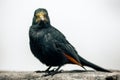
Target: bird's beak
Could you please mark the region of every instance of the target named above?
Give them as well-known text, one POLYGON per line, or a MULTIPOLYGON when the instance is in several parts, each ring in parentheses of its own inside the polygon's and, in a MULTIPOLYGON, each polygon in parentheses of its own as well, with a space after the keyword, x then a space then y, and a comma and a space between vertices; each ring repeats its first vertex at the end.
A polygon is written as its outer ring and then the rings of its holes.
POLYGON ((40 13, 40 18, 43 22, 45 19, 45 17, 41 14, 40 13))
POLYGON ((45 21, 46 17, 45 19, 45 16, 44 12, 40 12, 36 14, 36 18, 37 16, 36 21, 36 22, 45 21))

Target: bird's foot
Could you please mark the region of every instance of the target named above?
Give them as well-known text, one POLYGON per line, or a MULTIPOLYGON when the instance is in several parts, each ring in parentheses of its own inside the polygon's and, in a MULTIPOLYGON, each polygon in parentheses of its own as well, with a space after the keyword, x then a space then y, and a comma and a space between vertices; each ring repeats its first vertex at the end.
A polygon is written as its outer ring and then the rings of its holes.
POLYGON ((50 76, 50 75, 53 76, 56 74, 63 72, 61 71, 63 70, 57 71, 53 71, 53 69, 50 73, 50 71, 44 75, 43 76, 43 77, 50 76))
POLYGON ((42 73, 47 71, 41 71, 39 70, 34 72, 38 73, 42 73))
POLYGON ((55 71, 55 69, 51 69, 53 70, 49 70, 41 71, 39 70, 34 72, 38 73, 50 73, 55 71))
POLYGON ((56 70, 45 71, 41 71, 39 70, 34 72, 39 73, 47 73, 54 72, 56 70))

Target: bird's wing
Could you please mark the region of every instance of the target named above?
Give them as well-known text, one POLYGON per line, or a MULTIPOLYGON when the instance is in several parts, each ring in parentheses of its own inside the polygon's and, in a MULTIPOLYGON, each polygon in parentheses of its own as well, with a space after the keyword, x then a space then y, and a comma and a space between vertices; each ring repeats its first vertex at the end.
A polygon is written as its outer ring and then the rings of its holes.
POLYGON ((57 47, 57 48, 61 50, 62 53, 63 51, 64 56, 70 61, 75 64, 81 65, 80 64, 79 57, 76 51, 72 45, 68 43, 68 44, 61 43, 57 42, 59 43, 55 43, 57 47))
POLYGON ((51 32, 51 36, 53 36, 53 42, 51 42, 55 45, 56 49, 61 50, 62 53, 63 51, 63 53, 67 59, 71 61, 76 64, 80 64, 79 58, 77 52, 74 47, 70 44, 62 33, 58 30, 54 28, 53 28, 51 32))

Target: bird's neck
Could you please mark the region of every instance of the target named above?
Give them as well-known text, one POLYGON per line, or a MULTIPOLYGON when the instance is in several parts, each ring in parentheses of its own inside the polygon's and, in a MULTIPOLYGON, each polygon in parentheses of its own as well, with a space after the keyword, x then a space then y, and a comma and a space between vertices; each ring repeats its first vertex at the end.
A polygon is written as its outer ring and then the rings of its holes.
POLYGON ((33 28, 36 29, 41 29, 51 27, 50 23, 46 23, 40 22, 42 23, 34 24, 33 23, 33 28))

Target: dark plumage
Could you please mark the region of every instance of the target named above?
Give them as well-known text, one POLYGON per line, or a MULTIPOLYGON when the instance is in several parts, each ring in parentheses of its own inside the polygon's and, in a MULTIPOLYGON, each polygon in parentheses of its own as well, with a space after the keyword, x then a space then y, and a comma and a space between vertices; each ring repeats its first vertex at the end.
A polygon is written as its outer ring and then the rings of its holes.
POLYGON ((53 72, 57 72, 59 68, 65 64, 74 64, 79 65, 84 68, 84 66, 87 66, 96 69, 94 70, 109 72, 109 71, 98 66, 86 60, 80 56, 78 54, 74 47, 67 41, 65 37, 60 31, 55 28, 50 24, 50 20, 47 12, 46 9, 40 8, 36 10, 34 14, 32 26, 31 26, 29 31, 30 45, 31 50, 35 57, 40 60, 43 64, 45 64, 50 67, 45 71, 49 71, 49 69, 53 66, 58 66, 58 68, 53 72))

